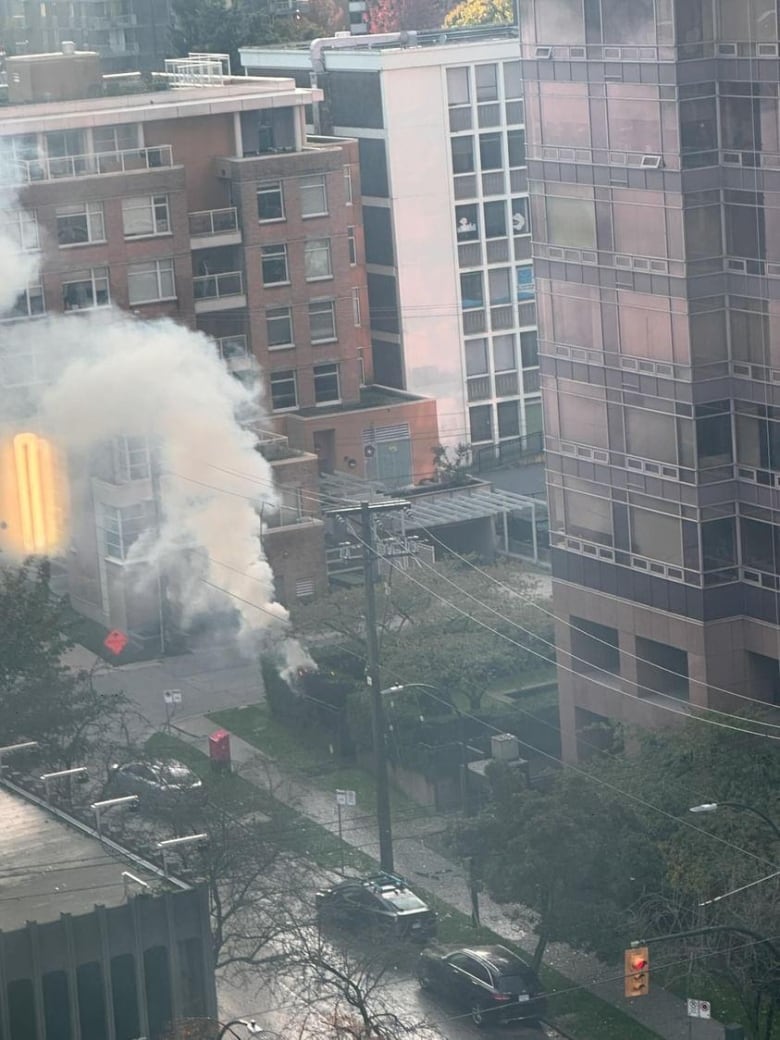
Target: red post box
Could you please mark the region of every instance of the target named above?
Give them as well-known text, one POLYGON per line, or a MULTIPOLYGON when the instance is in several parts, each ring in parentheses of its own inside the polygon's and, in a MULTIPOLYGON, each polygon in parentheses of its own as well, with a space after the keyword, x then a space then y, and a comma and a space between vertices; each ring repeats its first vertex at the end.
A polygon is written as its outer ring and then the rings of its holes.
POLYGON ((231 768, 230 733, 222 728, 209 735, 209 755, 212 769, 216 771, 229 772, 231 768))

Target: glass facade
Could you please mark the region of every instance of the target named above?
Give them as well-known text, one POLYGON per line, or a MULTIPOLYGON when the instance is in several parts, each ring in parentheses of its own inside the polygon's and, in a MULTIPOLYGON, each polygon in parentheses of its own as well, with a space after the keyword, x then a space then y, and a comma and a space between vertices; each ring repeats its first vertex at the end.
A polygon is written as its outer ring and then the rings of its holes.
MULTIPOLYGON (((711 624, 734 618, 770 624, 780 660, 778 578, 774 549, 780 524, 780 436, 774 448, 780 401, 780 236, 774 234, 780 210, 780 85, 777 80, 778 32, 775 0, 700 0, 520 0, 521 50, 525 80, 526 137, 556 603, 559 616, 584 613, 577 589, 601 592, 622 601, 622 673, 637 675, 626 663, 654 641, 649 615, 667 614, 711 624)), ((700 675, 716 667, 703 635, 686 635, 680 627, 674 653, 700 654, 700 675)), ((751 669, 736 662, 726 687, 739 691, 751 669)), ((582 706, 591 695, 567 679, 569 695, 582 706)), ((709 704, 706 683, 690 695, 709 704)))

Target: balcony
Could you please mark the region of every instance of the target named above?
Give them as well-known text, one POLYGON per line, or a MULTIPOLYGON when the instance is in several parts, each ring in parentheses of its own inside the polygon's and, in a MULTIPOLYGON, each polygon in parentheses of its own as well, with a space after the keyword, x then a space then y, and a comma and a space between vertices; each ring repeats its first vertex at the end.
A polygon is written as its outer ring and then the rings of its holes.
POLYGON ((221 209, 215 209, 190 213, 189 218, 190 245, 193 250, 198 249, 241 244, 242 236, 238 221, 238 212, 235 206, 221 209))
POLYGON ((246 307, 246 298, 243 282, 243 275, 241 270, 193 277, 195 308, 196 314, 246 307))
POLYGON ((162 145, 153 147, 71 156, 51 157, 20 161, 13 165, 21 180, 27 183, 150 170, 174 165, 171 145, 162 145))

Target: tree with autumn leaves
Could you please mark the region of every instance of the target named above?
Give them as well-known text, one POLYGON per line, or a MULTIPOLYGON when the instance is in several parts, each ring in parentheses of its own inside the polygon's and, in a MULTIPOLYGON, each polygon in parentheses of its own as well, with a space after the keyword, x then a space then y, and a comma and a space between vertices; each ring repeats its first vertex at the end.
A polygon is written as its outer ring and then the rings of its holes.
POLYGON ((464 0, 449 9, 446 0, 377 0, 369 5, 368 26, 370 33, 433 29, 441 27, 452 28, 497 24, 510 24, 515 20, 513 0, 464 0))

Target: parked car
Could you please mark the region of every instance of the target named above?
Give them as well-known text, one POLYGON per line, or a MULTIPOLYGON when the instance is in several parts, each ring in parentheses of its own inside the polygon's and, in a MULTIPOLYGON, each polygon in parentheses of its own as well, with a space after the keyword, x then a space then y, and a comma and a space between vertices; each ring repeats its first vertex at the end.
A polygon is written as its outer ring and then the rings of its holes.
POLYGON ((316 893, 316 908, 319 921, 329 921, 348 926, 381 929, 388 931, 400 938, 405 937, 424 940, 434 936, 436 929, 436 914, 408 886, 403 878, 387 873, 381 873, 367 877, 347 879, 316 893))
POLYGON ((201 804, 205 799, 205 789, 199 777, 183 763, 173 760, 166 761, 133 762, 110 766, 110 785, 112 793, 118 796, 135 794, 139 796, 139 805, 149 804, 168 807, 183 803, 201 804))
POLYGON ((429 948, 422 952, 417 966, 417 976, 421 987, 453 1001, 470 1012, 472 1020, 477 1026, 520 1020, 537 1020, 546 1012, 546 1002, 538 978, 531 968, 504 946, 492 945, 458 949, 429 948))

